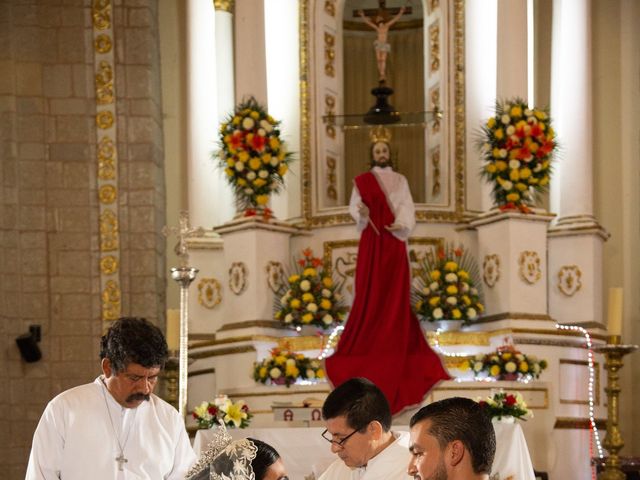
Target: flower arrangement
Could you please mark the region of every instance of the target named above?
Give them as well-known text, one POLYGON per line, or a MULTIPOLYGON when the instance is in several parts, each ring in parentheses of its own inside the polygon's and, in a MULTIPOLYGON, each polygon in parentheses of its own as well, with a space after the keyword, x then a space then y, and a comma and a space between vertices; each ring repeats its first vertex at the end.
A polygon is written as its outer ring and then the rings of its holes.
POLYGON ((557 147, 554 131, 547 111, 529 107, 523 99, 515 99, 503 102, 496 102, 495 115, 487 120, 486 124, 482 127, 483 137, 481 144, 485 163, 482 172, 483 176, 493 183, 493 197, 495 202, 502 210, 518 208, 525 213, 529 211, 526 202, 532 201, 531 192, 541 193, 547 191, 550 178, 552 157, 557 147))
POLYGON ((499 347, 494 353, 477 355, 470 366, 473 370, 476 378, 484 375, 499 380, 511 380, 528 381, 534 378, 538 378, 543 370, 548 366, 546 359, 538 360, 534 355, 525 355, 518 351, 510 345, 499 347))
POLYGON ((245 428, 249 426, 252 415, 244 401, 232 402, 227 395, 219 395, 211 402, 205 401, 193 409, 193 417, 198 424, 198 428, 205 429, 211 428, 215 425, 223 423, 228 427, 235 428, 245 428))
POLYGON ((228 181, 234 190, 238 207, 244 210, 265 207, 271 194, 279 191, 284 184, 283 178, 292 159, 282 140, 279 125, 253 97, 237 106, 235 110, 221 125, 219 130, 220 140, 220 148, 217 154, 219 165, 224 169, 228 181))
POLYGON ((417 279, 413 297, 416 313, 422 318, 431 322, 444 319, 449 320, 457 320, 470 323, 477 319, 485 309, 481 299, 481 293, 477 287, 479 275, 477 265, 467 251, 450 245, 446 248, 439 248, 435 257, 426 257, 421 266, 421 272, 417 279))
POLYGON ((475 400, 484 408, 486 408, 489 414, 493 418, 502 419, 502 417, 512 417, 523 420, 533 417, 533 413, 528 408, 521 394, 517 392, 513 394, 505 392, 501 390, 490 397, 475 400))
POLYGON ((274 319, 281 320, 284 324, 294 326, 313 325, 326 329, 342 322, 346 316, 347 308, 342 302, 342 298, 338 292, 330 275, 323 270, 321 259, 313 256, 312 250, 308 248, 302 251, 303 255, 296 263, 297 272, 289 276, 287 285, 276 294, 274 319))
POLYGON ((300 380, 313 381, 322 380, 326 377, 319 360, 306 357, 304 355, 285 349, 275 348, 270 351, 270 356, 259 362, 255 362, 253 376, 254 380, 261 383, 279 385, 285 384, 288 387, 292 384, 300 380))

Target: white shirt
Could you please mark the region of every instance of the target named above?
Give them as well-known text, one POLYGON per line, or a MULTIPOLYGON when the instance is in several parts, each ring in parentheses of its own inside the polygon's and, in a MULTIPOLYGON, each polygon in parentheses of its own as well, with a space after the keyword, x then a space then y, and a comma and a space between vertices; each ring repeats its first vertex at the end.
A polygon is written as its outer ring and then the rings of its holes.
MULTIPOLYGON (((381 188, 385 194, 390 208, 394 214, 395 218, 395 223, 404 227, 400 230, 391 233, 400 240, 407 241, 415 225, 415 209, 408 183, 404 176, 394 171, 389 167, 382 168, 375 166, 370 170, 376 177, 381 188)), ((362 202, 361 196, 355 184, 354 185, 349 206, 349 210, 357 225, 358 232, 361 232, 367 225, 368 219, 359 215, 357 206, 362 202)))
POLYGON ((325 472, 320 476, 319 480, 407 480, 411 478, 407 472, 410 459, 410 453, 408 449, 409 441, 409 432, 404 432, 400 433, 392 432, 396 440, 390 445, 374 457, 370 459, 365 467, 351 468, 345 465, 343 461, 339 458, 333 462, 325 472))
POLYGON ((125 408, 116 402, 99 377, 92 383, 73 388, 62 393, 49 402, 35 432, 25 480, 55 479, 72 480, 100 480, 183 479, 187 471, 196 459, 181 417, 173 407, 155 395, 134 409, 125 408), (116 458, 120 453, 120 444, 127 462, 123 466, 123 471, 119 470, 116 458))

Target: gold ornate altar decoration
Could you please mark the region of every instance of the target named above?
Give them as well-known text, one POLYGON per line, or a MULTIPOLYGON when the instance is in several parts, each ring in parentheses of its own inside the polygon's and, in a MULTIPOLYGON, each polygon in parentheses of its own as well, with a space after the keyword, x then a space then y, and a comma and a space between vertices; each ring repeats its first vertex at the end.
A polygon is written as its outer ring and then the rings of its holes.
POLYGON ((94 0, 92 4, 92 15, 94 46, 95 96, 96 100, 96 134, 97 182, 99 205, 100 273, 101 295, 101 314, 105 329, 109 323, 120 317, 121 311, 121 293, 119 273, 120 259, 120 251, 118 217, 118 176, 114 76, 114 52, 112 15, 113 11, 111 0, 94 0))

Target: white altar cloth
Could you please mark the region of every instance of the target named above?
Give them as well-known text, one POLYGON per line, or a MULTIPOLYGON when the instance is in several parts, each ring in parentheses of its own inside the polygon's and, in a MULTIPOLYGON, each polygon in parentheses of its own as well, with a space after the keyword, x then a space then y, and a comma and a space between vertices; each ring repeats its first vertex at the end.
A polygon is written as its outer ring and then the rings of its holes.
MULTIPOLYGON (((230 433, 234 439, 250 437, 264 441, 276 448, 283 460, 291 480, 303 480, 313 473, 317 479, 324 470, 338 457, 331 453, 329 443, 320 436, 324 428, 261 428, 231 429, 230 433)), ((535 480, 533 469, 525 438, 521 427, 517 422, 512 424, 499 422, 493 422, 496 435, 497 446, 492 474, 499 473, 500 480, 535 480)), ((211 430, 197 430, 193 447, 198 456, 203 451, 211 440, 211 430)), ((392 427, 393 431, 408 431, 408 426, 392 427)))

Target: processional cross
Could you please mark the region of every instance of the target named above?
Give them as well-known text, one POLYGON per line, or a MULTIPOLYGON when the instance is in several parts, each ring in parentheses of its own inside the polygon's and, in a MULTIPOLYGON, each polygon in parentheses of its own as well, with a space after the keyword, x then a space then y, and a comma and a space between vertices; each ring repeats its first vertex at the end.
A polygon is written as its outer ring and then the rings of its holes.
POLYGON ((180 267, 187 267, 189 259, 187 240, 192 237, 200 237, 204 235, 204 230, 202 227, 194 228, 189 227, 189 217, 187 211, 181 211, 179 218, 179 227, 169 227, 165 226, 162 231, 164 235, 168 237, 171 234, 175 234, 178 238, 178 242, 174 248, 176 254, 180 260, 180 267))

